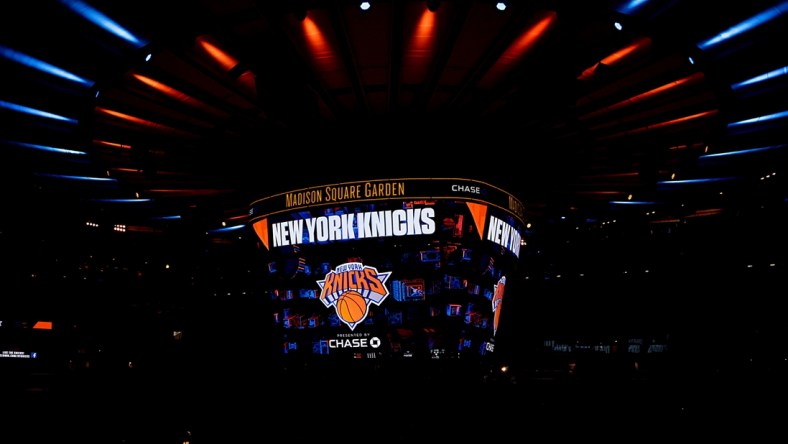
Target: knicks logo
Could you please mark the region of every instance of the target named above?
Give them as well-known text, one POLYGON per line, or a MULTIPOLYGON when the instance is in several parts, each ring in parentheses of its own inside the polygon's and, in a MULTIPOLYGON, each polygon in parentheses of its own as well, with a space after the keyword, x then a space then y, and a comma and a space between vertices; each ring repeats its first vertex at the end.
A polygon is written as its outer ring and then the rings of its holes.
POLYGON ((499 323, 501 305, 504 294, 506 279, 504 275, 498 281, 497 285, 494 285, 494 290, 492 300, 492 309, 494 314, 493 329, 493 336, 497 331, 499 323))
POLYGON ((317 282, 321 289, 320 299, 327 308, 333 306, 340 320, 349 326, 352 331, 357 325, 365 320, 369 312, 370 304, 380 305, 390 292, 384 284, 392 272, 379 273, 376 268, 367 266, 357 262, 341 264, 325 275, 325 279, 317 282))

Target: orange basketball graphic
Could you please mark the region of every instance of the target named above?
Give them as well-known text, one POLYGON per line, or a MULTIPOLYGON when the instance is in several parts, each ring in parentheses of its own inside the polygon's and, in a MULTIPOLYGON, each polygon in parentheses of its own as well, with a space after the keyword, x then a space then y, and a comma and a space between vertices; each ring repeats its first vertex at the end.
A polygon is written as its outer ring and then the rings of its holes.
POLYGON ((361 294, 355 291, 347 291, 338 298, 336 305, 338 315, 345 321, 349 323, 354 323, 360 321, 365 315, 367 307, 366 301, 361 294))

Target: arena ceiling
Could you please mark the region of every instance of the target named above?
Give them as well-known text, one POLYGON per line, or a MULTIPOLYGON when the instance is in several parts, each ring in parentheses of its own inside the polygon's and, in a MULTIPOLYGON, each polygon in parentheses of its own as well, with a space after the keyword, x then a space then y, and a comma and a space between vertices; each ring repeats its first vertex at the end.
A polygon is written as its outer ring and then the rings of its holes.
POLYGON ((357 0, 293 1, 218 0, 174 1, 39 0, 15 3, 0 19, 0 63, 4 77, 0 91, 8 219, 43 228, 70 223, 95 223, 153 233, 175 230, 202 233, 243 225, 253 199, 307 185, 390 177, 461 177, 484 181, 510 191, 523 201, 527 220, 538 227, 569 216, 597 227, 633 212, 653 224, 675 224, 693 218, 718 218, 753 208, 784 207, 788 55, 780 49, 788 28, 788 1, 708 2, 663 0, 610 2, 510 1, 502 12, 491 0, 373 0, 365 11, 357 0))

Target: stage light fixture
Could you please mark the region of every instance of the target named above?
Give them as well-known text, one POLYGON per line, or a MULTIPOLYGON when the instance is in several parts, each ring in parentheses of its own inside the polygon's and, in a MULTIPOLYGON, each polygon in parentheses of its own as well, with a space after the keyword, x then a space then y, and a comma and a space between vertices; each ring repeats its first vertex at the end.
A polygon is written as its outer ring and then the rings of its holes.
POLYGON ((428 9, 432 12, 436 12, 440 6, 441 3, 440 0, 426 0, 427 6, 428 9))
POLYGON ((496 2, 496 9, 500 10, 498 11, 502 11, 506 10, 507 6, 507 5, 506 1, 500 1, 496 2))
POLYGON ((371 5, 372 4, 368 1, 362 1, 359 6, 361 10, 365 11, 370 9, 371 5))

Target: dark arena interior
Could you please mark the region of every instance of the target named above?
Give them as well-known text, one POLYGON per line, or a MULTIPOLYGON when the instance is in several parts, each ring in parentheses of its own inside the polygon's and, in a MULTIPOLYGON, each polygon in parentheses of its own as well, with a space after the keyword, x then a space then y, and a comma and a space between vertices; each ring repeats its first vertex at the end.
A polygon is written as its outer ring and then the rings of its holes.
POLYGON ((0 100, 3 202, 0 230, 4 290, 0 299, 0 386, 6 442, 213 443, 345 439, 388 442, 589 439, 625 440, 732 437, 784 436, 788 334, 785 305, 788 125, 788 1, 727 2, 680 0, 603 1, 359 0, 34 0, 9 4, 0 18, 0 100))

